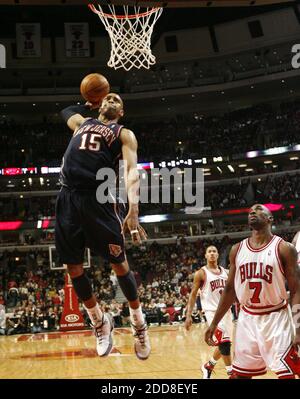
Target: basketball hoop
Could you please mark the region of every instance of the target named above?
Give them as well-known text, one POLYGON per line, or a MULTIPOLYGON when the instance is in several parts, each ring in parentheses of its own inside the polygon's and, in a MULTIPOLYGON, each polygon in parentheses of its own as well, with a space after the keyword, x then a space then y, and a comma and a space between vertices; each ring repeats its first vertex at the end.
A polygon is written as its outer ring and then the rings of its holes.
POLYGON ((107 4, 110 13, 103 12, 103 7, 98 3, 98 10, 94 4, 89 4, 90 9, 98 15, 109 35, 111 40, 111 51, 110 58, 107 65, 115 69, 123 68, 127 71, 134 67, 138 69, 143 68, 149 69, 151 65, 155 64, 156 59, 151 50, 151 37, 153 32, 153 28, 156 22, 162 13, 163 9, 159 7, 145 8, 142 11, 140 6, 133 6, 123 5, 123 14, 117 14, 115 6, 111 4, 107 4), (130 9, 134 10, 130 13, 130 9))

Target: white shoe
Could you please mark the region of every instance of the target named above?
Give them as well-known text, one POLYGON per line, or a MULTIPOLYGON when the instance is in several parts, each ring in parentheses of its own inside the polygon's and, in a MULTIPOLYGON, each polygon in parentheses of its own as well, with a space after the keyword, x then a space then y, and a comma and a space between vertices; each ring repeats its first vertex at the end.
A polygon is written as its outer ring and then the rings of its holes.
POLYGON ((148 330, 147 324, 146 323, 139 327, 138 327, 132 324, 132 328, 133 334, 135 341, 134 349, 135 349, 136 356, 141 360, 145 360, 149 357, 151 350, 150 340, 148 334, 147 330, 148 330))
POLYGON ((104 357, 102 356, 107 356, 110 352, 112 348, 113 344, 112 337, 113 324, 109 317, 105 314, 104 313, 101 324, 97 326, 92 326, 96 337, 97 342, 96 349, 99 356, 104 357))
POLYGON ((203 379, 211 379, 211 374, 213 373, 214 367, 210 362, 208 362, 206 363, 201 366, 201 370, 203 374, 203 379))

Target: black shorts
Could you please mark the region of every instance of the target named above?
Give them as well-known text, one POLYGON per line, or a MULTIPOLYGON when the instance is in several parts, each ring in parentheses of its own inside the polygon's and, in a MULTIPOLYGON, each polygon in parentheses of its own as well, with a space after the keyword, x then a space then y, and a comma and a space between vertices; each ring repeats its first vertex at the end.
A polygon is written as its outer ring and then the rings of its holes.
POLYGON ((59 259, 64 264, 83 264, 85 248, 89 248, 95 255, 100 255, 112 263, 122 263, 125 259, 125 254, 124 250, 125 242, 122 232, 122 222, 117 210, 117 204, 105 203, 107 204, 101 204, 97 202, 95 191, 78 191, 63 187, 57 197, 56 206, 55 241, 59 259))

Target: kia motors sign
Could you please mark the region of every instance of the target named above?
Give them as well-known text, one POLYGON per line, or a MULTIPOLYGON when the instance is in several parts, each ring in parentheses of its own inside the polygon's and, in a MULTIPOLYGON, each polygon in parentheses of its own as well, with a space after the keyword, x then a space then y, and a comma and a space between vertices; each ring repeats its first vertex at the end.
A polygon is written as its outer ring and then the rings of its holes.
POLYGON ((63 331, 77 330, 85 328, 83 317, 79 309, 78 299, 73 287, 70 277, 67 272, 65 277, 64 296, 64 307, 60 322, 60 330, 63 331))

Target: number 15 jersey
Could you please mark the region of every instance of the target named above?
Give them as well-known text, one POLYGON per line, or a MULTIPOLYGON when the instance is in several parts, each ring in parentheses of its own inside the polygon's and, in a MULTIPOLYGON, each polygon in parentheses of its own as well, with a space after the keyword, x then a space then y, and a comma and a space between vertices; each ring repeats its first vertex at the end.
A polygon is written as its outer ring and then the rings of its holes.
POLYGON ((287 301, 288 297, 285 285, 285 279, 284 272, 279 255, 279 245, 283 238, 274 235, 268 243, 260 248, 252 248, 248 238, 240 242, 235 261, 236 268, 235 281, 235 289, 236 295, 240 303, 242 309, 248 313, 256 315, 267 314, 281 309, 287 307, 287 301))
POLYGON ((97 119, 87 118, 74 134, 70 141, 67 149, 64 155, 61 168, 60 180, 62 184, 70 188, 81 189, 95 189, 99 186, 100 182, 96 180, 97 172, 102 168, 107 168, 114 169, 117 174, 118 170, 118 162, 122 155, 122 143, 119 137, 123 126, 113 122, 106 125, 97 119))

